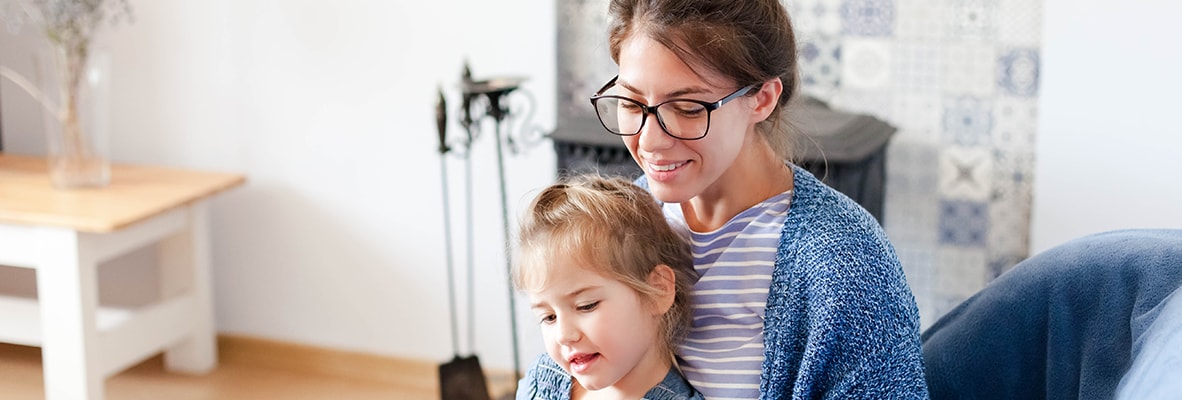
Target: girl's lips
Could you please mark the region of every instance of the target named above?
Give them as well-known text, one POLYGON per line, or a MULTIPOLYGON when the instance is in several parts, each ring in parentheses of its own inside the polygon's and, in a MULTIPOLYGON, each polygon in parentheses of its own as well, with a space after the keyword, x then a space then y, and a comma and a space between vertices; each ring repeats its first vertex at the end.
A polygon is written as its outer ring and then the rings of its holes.
POLYGON ((594 353, 590 354, 576 354, 570 357, 568 361, 569 362, 572 373, 581 373, 585 372, 590 368, 591 364, 599 358, 599 353, 594 353))

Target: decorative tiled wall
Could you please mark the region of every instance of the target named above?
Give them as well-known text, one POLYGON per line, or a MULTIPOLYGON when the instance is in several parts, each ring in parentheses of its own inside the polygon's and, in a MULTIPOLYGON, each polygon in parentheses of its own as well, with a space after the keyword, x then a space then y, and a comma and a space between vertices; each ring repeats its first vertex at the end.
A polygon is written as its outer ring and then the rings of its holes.
POLYGON ((796 23, 804 92, 827 100, 836 108, 875 115, 900 128, 888 150, 888 172, 884 224, 897 249, 921 309, 921 318, 925 327, 1028 254, 1034 133, 1037 127, 1041 2, 1018 0, 796 0, 785 2, 796 23))
MULTIPOLYGON (((1028 255, 1034 134, 1037 126, 1042 7, 1040 0, 785 0, 797 31, 803 91, 841 110, 875 115, 899 128, 888 149, 887 184, 884 225, 899 254, 919 306, 924 327, 1028 255)), ((616 71, 606 50, 606 0, 561 1, 559 8, 559 123, 592 119, 585 98, 616 71)))

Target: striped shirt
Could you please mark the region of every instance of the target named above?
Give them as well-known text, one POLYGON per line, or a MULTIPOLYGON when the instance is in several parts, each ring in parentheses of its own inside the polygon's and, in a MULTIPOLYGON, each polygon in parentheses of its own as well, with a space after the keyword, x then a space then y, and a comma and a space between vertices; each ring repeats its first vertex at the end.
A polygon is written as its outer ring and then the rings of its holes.
POLYGON ((764 359, 764 343, 763 332, 765 311, 780 234, 787 216, 792 194, 791 189, 768 199, 737 215, 716 231, 703 233, 693 232, 686 228, 680 204, 664 204, 665 214, 673 225, 690 232, 695 268, 700 276, 693 293, 693 326, 679 349, 679 363, 689 382, 709 399, 754 399, 760 396, 760 376, 764 359))

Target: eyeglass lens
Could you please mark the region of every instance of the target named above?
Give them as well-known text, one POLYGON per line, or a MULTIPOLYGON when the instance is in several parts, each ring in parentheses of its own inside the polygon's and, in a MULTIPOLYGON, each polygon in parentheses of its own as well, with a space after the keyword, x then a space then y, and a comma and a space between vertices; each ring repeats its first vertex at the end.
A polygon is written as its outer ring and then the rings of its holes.
MULTIPOLYGON (((697 102, 674 100, 656 106, 657 121, 648 121, 648 123, 660 123, 667 133, 678 138, 691 139, 699 138, 705 135, 709 126, 709 113, 704 105, 697 102)), ((603 124, 610 132, 620 135, 634 135, 640 132, 645 122, 644 106, 631 100, 612 97, 602 97, 596 101, 597 113, 603 124)))

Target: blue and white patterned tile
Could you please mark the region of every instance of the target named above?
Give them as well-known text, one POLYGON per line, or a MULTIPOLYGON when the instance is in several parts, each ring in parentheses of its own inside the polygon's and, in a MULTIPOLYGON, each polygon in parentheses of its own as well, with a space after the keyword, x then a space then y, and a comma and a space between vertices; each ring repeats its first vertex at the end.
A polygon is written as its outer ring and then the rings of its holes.
POLYGON ((1033 183, 1033 174, 1034 162, 1033 149, 1008 149, 996 148, 992 150, 993 156, 993 168, 991 180, 997 183, 996 188, 1006 188, 1002 190, 995 190, 995 194, 991 198, 995 201, 1008 201, 1029 202, 1031 198, 1033 183))
POLYGON ((928 304, 919 306, 921 329, 925 330, 954 308, 959 305, 971 295, 961 294, 938 294, 933 296, 928 304))
POLYGON ((895 197, 890 207, 884 205, 884 228, 893 243, 905 244, 922 247, 931 247, 939 243, 939 200, 934 196, 909 196, 904 195, 895 197))
POLYGON ((874 90, 887 88, 891 81, 892 59, 891 47, 888 41, 883 39, 847 38, 841 44, 843 60, 841 64, 842 68, 842 88, 861 90, 874 90))
POLYGON ((809 35, 800 39, 798 46, 798 58, 802 89, 809 93, 830 93, 840 86, 842 75, 842 52, 840 40, 834 37, 819 35, 809 35))
POLYGON ((905 93, 939 93, 943 84, 943 59, 942 46, 936 43, 924 41, 895 41, 893 45, 892 86, 897 91, 905 93))
POLYGON ((1035 134, 1038 128, 1038 103, 1036 99, 1001 96, 995 99, 993 110, 993 123, 992 141, 995 147, 1003 149, 1033 149, 1035 145, 1035 134))
POLYGON ((885 88, 877 90, 865 90, 848 88, 843 84, 842 90, 839 91, 832 96, 829 103, 832 108, 846 112, 866 114, 881 118, 885 115, 889 114, 893 108, 895 94, 890 90, 885 88))
POLYGON ((987 280, 991 281, 1011 269, 1017 264, 1026 258, 1026 256, 1022 254, 990 254, 986 272, 987 280))
POLYGON ((828 36, 835 36, 841 34, 843 18, 841 11, 844 0, 795 0, 791 1, 784 1, 793 20, 794 28, 798 34, 816 34, 828 36))
POLYGON ((1038 93, 1040 78, 1040 63, 1038 50, 1031 48, 1012 48, 1003 52, 997 62, 997 72, 998 84, 1003 93, 1014 96, 1033 97, 1038 93))
POLYGON ((937 144, 910 140, 904 137, 895 137, 889 144, 887 150, 887 182, 889 186, 887 192, 888 197, 893 194, 913 196, 918 195, 933 197, 937 187, 940 150, 937 144))
POLYGON ((936 251, 938 268, 936 274, 935 285, 937 295, 967 298, 981 289, 988 281, 986 250, 982 247, 956 247, 942 246, 936 251))
POLYGON ((946 28, 946 13, 948 8, 944 0, 896 0, 896 13, 895 36, 901 39, 935 41, 942 39, 946 28))
MULTIPOLYGON (((883 223, 888 236, 897 249, 906 249, 911 254, 921 254, 925 251, 929 252, 939 245, 939 199, 934 188, 936 183, 935 165, 936 150, 931 146, 908 146, 900 142, 893 142, 888 151, 887 185, 883 223)), ((917 268, 930 265, 930 254, 926 263, 918 264, 913 261, 906 261, 917 268)))
POLYGON ((974 146, 989 145, 991 141, 990 135, 994 127, 993 106, 991 100, 968 96, 949 98, 945 103, 943 115, 943 125, 945 142, 962 146, 974 146))
POLYGON ((1006 224, 1013 223, 1012 219, 1002 221, 992 220, 990 224, 1000 232, 1009 232, 1005 234, 991 234, 987 244, 990 254, 990 265, 988 278, 992 279, 1026 257, 1029 250, 1029 229, 1006 224))
POLYGON ((944 149, 940 155, 939 178, 939 189, 943 198, 949 199, 984 202, 988 202, 993 194, 993 159, 988 148, 980 147, 971 147, 951 146, 944 149))
POLYGON ((997 51, 993 46, 986 44, 959 41, 944 43, 943 58, 944 64, 943 73, 945 94, 965 94, 981 96, 992 96, 996 91, 996 80, 997 51))
POLYGON ((942 248, 949 246, 984 249, 987 243, 989 227, 989 203, 982 201, 945 199, 940 201, 940 216, 939 231, 942 248))
POLYGON ((947 2, 949 9, 949 14, 947 31, 950 38, 962 39, 983 42, 990 42, 996 38, 998 21, 998 0, 950 0, 947 2))
POLYGON ((921 309, 921 320, 926 318, 930 321, 934 322, 977 292, 987 283, 986 275, 985 250, 981 248, 964 248, 942 247, 937 250, 937 268, 927 312, 921 309))
POLYGON ((1040 47, 1042 39, 1043 1, 1019 0, 1000 0, 998 15, 998 39, 1001 44, 1031 47, 1040 47))
POLYGON ((909 285, 916 294, 923 291, 930 291, 933 285, 937 270, 937 266, 933 247, 924 248, 896 247, 897 256, 898 255, 909 285))
POLYGON ((986 244, 995 257, 1024 258, 1030 250, 1030 207, 1020 205, 1015 202, 1009 202, 1009 204, 995 204, 989 205, 989 237, 986 244))
POLYGON ((931 144, 939 143, 943 129, 942 121, 943 111, 943 97, 935 94, 915 94, 903 93, 896 96, 893 111, 885 117, 887 121, 899 129, 892 140, 897 141, 912 141, 931 144))
POLYGON ((886 186, 884 204, 884 228, 893 241, 923 248, 933 246, 939 243, 938 231, 939 223, 938 168, 938 150, 932 144, 893 140, 887 150, 887 163, 886 186))
POLYGON ((842 5, 841 12, 843 20, 843 33, 854 36, 888 37, 892 35, 895 18, 894 0, 845 0, 842 5))
POLYGON ((993 193, 990 205, 990 216, 991 230, 988 243, 991 251, 1000 254, 1025 257, 1029 250, 1029 240, 1032 200, 1032 185, 1029 179, 1033 164, 1032 152, 1028 151, 1012 153, 1000 150, 995 150, 995 167, 993 183, 993 193))
MULTIPOLYGON (((921 321, 924 320, 923 314, 925 310, 931 309, 935 296, 935 281, 938 271, 934 247, 914 248, 903 245, 895 247, 905 274, 907 281, 921 313, 921 321)), ((928 318, 934 318, 933 312, 928 318)))

